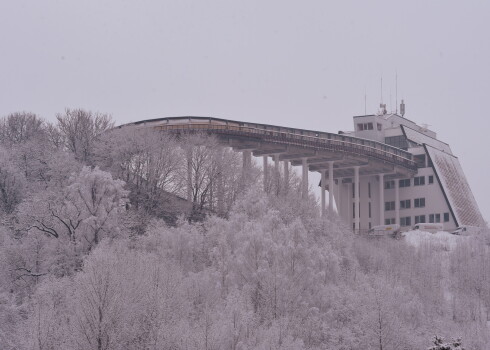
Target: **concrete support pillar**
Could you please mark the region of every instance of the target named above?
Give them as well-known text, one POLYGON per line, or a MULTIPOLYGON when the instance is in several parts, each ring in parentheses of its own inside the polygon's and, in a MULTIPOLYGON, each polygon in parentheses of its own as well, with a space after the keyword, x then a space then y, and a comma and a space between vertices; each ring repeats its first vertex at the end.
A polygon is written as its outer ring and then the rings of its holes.
POLYGON ((268 161, 268 156, 264 155, 266 156, 263 156, 263 178, 264 184, 263 182, 264 190, 265 191, 267 191, 267 188, 269 180, 269 176, 268 161))
POLYGON ((280 181, 279 158, 279 154, 276 154, 273 156, 274 160, 274 177, 275 189, 276 193, 279 193, 280 189, 280 181))
POLYGON ((248 183, 247 182, 250 176, 251 166, 251 161, 252 155, 250 150, 244 150, 242 153, 243 164, 242 165, 242 176, 244 183, 248 183))
MULTIPOLYGON (((321 213, 322 217, 325 216, 326 212, 325 213, 326 206, 326 202, 325 204, 326 198, 325 199, 326 180, 326 171, 327 170, 323 169, 321 171, 321 213)), ((331 192, 331 189, 329 189, 329 192, 331 192)))
POLYGON ((400 223, 400 209, 399 190, 399 183, 398 179, 396 179, 394 180, 395 186, 394 185, 395 191, 395 223, 399 225, 400 223))
POLYGON ((360 218, 359 213, 360 215, 359 206, 360 202, 359 197, 359 166, 355 166, 354 169, 354 204, 355 202, 354 209, 354 219, 355 229, 357 232, 360 228, 360 218))
POLYGON ((379 209, 380 207, 379 216, 379 225, 384 225, 385 218, 384 215, 385 210, 384 203, 385 202, 384 197, 384 174, 379 174, 379 209))
POLYGON ((286 194, 289 190, 289 161, 285 160, 284 161, 284 191, 286 194))
POLYGON ((347 218, 346 216, 346 221, 349 225, 349 228, 352 228, 353 218, 353 200, 352 183, 347 183, 347 188, 346 195, 347 193, 346 200, 347 198, 346 204, 347 208, 346 212, 347 218))
POLYGON ((345 215, 342 210, 343 200, 342 195, 343 197, 343 189, 342 178, 338 178, 337 181, 338 181, 337 186, 337 210, 338 214, 341 218, 345 219, 345 215))
POLYGON ((334 185, 334 181, 333 168, 334 162, 330 160, 329 165, 328 175, 329 179, 329 214, 332 215, 334 210, 333 207, 334 195, 333 197, 334 185))
POLYGON ((187 156, 186 154, 187 160, 187 199, 190 203, 193 200, 192 195, 192 151, 191 149, 187 151, 187 156))
POLYGON ((308 193, 308 171, 307 158, 305 157, 306 158, 302 158, 302 184, 303 188, 302 189, 302 197, 305 198, 307 197, 308 193))

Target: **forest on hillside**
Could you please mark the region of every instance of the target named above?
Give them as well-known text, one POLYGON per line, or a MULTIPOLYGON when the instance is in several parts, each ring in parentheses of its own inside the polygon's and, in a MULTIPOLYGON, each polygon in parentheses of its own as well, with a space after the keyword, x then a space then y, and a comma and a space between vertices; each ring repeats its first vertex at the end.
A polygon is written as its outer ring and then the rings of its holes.
POLYGON ((486 350, 490 341, 490 232, 461 239, 455 247, 429 242, 416 246, 387 237, 375 240, 353 234, 335 215, 322 218, 314 195, 302 200, 299 178, 290 170, 290 178, 272 177, 264 191, 261 168, 253 166, 249 174, 243 174, 241 154, 220 146, 217 140, 205 134, 184 135, 178 138, 157 131, 115 127, 111 116, 79 109, 64 110, 53 124, 32 113, 20 112, 0 118, 0 349, 72 349, 76 350, 143 349, 267 350, 274 349, 441 349, 444 341, 461 338, 465 349, 486 350))

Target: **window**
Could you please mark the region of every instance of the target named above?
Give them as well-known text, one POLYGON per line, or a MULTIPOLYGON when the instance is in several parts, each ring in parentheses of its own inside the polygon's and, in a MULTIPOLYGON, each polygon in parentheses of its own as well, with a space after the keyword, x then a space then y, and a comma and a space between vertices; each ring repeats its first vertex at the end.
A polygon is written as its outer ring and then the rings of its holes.
POLYGON ((395 202, 393 201, 389 201, 391 202, 385 202, 385 211, 390 211, 395 210, 395 202))
POLYGON ((434 177, 435 176, 431 175, 428 177, 428 182, 429 184, 433 184, 434 182, 434 177))
POLYGON ((414 155, 413 159, 417 165, 417 167, 421 168, 425 168, 426 159, 425 154, 420 154, 422 155, 414 155))
POLYGON ((385 137, 385 143, 389 145, 403 149, 408 149, 408 143, 406 137, 402 135, 397 136, 385 137))
POLYGON ((410 187, 410 179, 402 179, 400 180, 399 181, 399 186, 400 188, 405 187, 410 187))
POLYGON ((394 180, 389 180, 391 181, 386 181, 384 185, 384 189, 393 189, 395 187, 395 183, 394 180))
POLYGON ((358 131, 369 130, 373 130, 373 123, 371 122, 367 123, 361 123, 357 124, 358 126, 358 131))
POLYGON ((421 223, 425 223, 426 222, 425 219, 426 219, 425 215, 418 215, 420 216, 415 216, 415 224, 421 223))
POLYGON ((382 125, 379 123, 377 123, 377 130, 380 131, 382 130, 382 125))
POLYGON ((406 227, 406 226, 410 226, 411 224, 411 217, 401 217, 400 220, 400 225, 406 227))
POLYGON ((425 176, 421 176, 419 177, 415 177, 414 180, 414 186, 418 186, 425 185, 425 176))
POLYGON ((368 182, 368 197, 371 198, 371 184, 372 183, 368 182))
POLYGON ((436 223, 440 223, 441 221, 441 215, 439 214, 435 214, 435 221, 436 223))
POLYGON ((411 208, 411 201, 409 198, 408 200, 404 200, 400 201, 400 209, 406 209, 411 208))
POLYGON ((355 196, 355 183, 353 182, 351 186, 352 198, 356 197, 355 196))
POLYGON ((444 222, 449 222, 449 213, 445 213, 443 214, 444 220, 444 222))
POLYGON ((352 217, 355 218, 355 203, 352 203, 353 207, 352 205, 352 217))
POLYGON ((369 213, 368 214, 370 219, 371 217, 371 201, 370 203, 369 201, 368 206, 369 213))
POLYGON ((385 219, 385 225, 391 225, 395 224, 395 218, 388 218, 390 219, 385 219))
POLYGON ((429 214, 429 223, 434 223, 434 214, 429 214))
POLYGON ((424 208, 425 206, 425 198, 417 198, 415 199, 414 200, 414 207, 417 208, 424 208))

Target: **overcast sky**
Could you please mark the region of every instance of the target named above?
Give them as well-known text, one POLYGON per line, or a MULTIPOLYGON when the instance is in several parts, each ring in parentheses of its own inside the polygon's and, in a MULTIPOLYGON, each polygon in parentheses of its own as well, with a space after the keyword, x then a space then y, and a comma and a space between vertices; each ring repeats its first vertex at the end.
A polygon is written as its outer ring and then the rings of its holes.
POLYGON ((406 117, 416 122, 429 124, 441 140, 448 142, 460 160, 485 218, 490 220, 490 163, 488 157, 490 81, 490 1, 253 1, 182 1, 106 1, 102 0, 66 1, 16 1, 0 1, 0 117, 15 111, 32 111, 51 121, 67 107, 111 113, 118 124, 142 119, 187 115, 209 116, 335 132, 352 129, 352 116, 364 114, 364 96, 366 92, 368 114, 376 112, 381 99, 380 79, 383 78, 383 101, 394 110, 396 97, 395 74, 398 75, 398 100, 405 98, 406 117))

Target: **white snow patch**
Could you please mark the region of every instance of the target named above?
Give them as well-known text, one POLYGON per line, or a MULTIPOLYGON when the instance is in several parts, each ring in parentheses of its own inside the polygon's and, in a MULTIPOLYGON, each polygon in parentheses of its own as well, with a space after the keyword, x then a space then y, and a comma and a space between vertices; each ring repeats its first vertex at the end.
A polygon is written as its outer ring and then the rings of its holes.
POLYGON ((466 236, 462 236, 454 235, 443 231, 441 232, 433 233, 417 230, 413 231, 409 231, 402 233, 402 235, 407 243, 417 248, 423 245, 427 247, 427 245, 436 250, 450 251, 454 249, 458 243, 467 238, 466 236))

